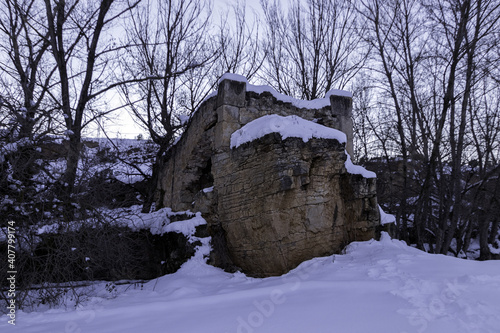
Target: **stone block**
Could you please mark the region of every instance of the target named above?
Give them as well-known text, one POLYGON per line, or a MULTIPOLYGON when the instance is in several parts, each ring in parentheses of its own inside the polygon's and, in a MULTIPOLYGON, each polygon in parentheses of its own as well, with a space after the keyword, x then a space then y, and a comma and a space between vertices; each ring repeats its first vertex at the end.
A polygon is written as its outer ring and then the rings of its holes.
POLYGON ((244 82, 228 80, 227 79, 220 82, 218 89, 217 102, 217 106, 219 107, 223 105, 230 105, 238 107, 245 107, 246 91, 246 83, 244 82))

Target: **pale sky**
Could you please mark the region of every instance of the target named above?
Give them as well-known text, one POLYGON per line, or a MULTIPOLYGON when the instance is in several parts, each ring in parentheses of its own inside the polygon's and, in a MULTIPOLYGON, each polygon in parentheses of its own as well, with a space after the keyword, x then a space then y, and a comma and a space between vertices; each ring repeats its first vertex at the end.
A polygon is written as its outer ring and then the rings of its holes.
MULTIPOLYGON (((141 133, 146 139, 149 135, 139 126, 135 122, 129 113, 126 110, 116 111, 111 120, 103 121, 102 126, 106 129, 107 135, 111 138, 135 138, 141 133)), ((231 5, 236 3, 238 0, 213 0, 213 19, 215 23, 219 22, 220 11, 229 10, 231 5)), ((102 131, 97 130, 100 126, 91 124, 86 130, 85 133, 85 137, 101 138, 105 137, 102 131)), ((119 105, 120 98, 117 93, 111 93, 106 97, 111 105, 119 105), (117 102, 112 102, 115 98, 117 102)), ((252 8, 258 10, 260 7, 259 1, 255 0, 247 1, 248 11, 252 8)))

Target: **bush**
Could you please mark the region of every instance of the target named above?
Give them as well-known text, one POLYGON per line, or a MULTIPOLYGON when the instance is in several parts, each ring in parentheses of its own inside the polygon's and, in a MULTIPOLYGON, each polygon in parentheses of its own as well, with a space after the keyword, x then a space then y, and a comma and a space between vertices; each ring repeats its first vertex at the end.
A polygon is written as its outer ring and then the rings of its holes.
MULTIPOLYGON (((163 235, 153 235, 147 230, 132 231, 130 228, 97 222, 93 224, 82 224, 77 229, 74 225, 56 233, 45 233, 37 236, 24 230, 18 231, 21 247, 16 254, 17 278, 16 285, 18 293, 16 299, 19 308, 41 305, 58 306, 70 293, 74 299, 80 299, 86 295, 78 291, 74 282, 104 280, 108 281, 129 280, 148 280, 178 270, 182 264, 194 254, 196 244, 191 244, 184 235, 176 233, 167 233, 163 235)), ((0 285, 4 300, 7 287, 7 270, 0 271, 0 285)), ((0 243, 0 257, 7 257, 7 247, 5 243, 0 243)))

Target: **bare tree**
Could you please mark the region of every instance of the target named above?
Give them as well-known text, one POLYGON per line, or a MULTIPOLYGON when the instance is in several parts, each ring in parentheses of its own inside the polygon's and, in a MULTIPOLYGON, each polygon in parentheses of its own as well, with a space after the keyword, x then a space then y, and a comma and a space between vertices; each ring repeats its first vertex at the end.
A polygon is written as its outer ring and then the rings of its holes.
POLYGON ((2 70, 1 84, 2 88, 1 105, 8 110, 18 125, 16 137, 33 139, 35 126, 39 126, 43 118, 48 116, 45 112, 38 112, 47 91, 53 72, 53 64, 48 63, 46 55, 49 45, 46 36, 46 32, 39 23, 40 17, 40 4, 34 1, 3 0, 0 21, 0 32, 2 40, 0 47, 2 54, 0 59, 2 70))
POLYGON ((130 82, 145 75, 148 80, 136 80, 135 84, 131 84, 122 86, 123 95, 137 122, 147 130, 151 138, 159 146, 155 163, 144 210, 148 212, 152 203, 159 172, 164 154, 171 145, 182 129, 185 121, 189 115, 209 92, 191 85, 188 79, 204 66, 209 66, 218 52, 208 36, 211 11, 209 3, 192 0, 186 1, 175 0, 161 1, 151 1, 144 2, 131 17, 127 29, 127 40, 130 47, 121 65, 123 76, 130 82), (184 107, 184 115, 180 112, 184 107))
POLYGON ((38 214, 31 214, 36 201, 41 201, 40 197, 47 189, 47 184, 40 184, 38 179, 33 177, 44 170, 39 151, 40 144, 47 139, 47 134, 53 133, 57 122, 53 106, 47 100, 47 94, 53 81, 54 65, 49 56, 49 44, 47 38, 47 31, 42 24, 44 15, 39 13, 43 6, 39 1, 3 0, 0 6, 0 152, 0 186, 1 197, 7 200, 0 200, 0 208, 3 212, 1 220, 12 219, 24 222, 34 218, 38 214))
POLYGON ((0 62, 2 69, 0 80, 1 91, 0 100, 0 106, 8 115, 9 122, 8 127, 10 140, 17 141, 24 138, 33 141, 47 133, 50 114, 49 106, 44 99, 49 88, 54 70, 54 64, 47 59, 49 45, 46 31, 40 23, 40 3, 33 1, 3 0, 0 15, 0 62))
MULTIPOLYGON (((457 243, 464 244, 463 237, 469 230, 470 211, 463 208, 462 202, 466 197, 463 166, 472 155, 473 140, 469 134, 475 131, 473 119, 477 113, 471 109, 476 97, 471 94, 482 77, 491 75, 490 65, 498 62, 498 56, 494 57, 498 26, 499 6, 495 1, 430 1, 398 0, 388 1, 369 0, 360 2, 358 9, 370 27, 364 39, 374 48, 373 69, 381 75, 375 75, 380 91, 390 98, 391 102, 386 106, 393 110, 393 120, 398 132, 400 152, 403 161, 404 190, 398 208, 401 212, 403 238, 412 237, 421 248, 425 242, 431 245, 431 251, 447 253, 453 240, 460 239, 457 243), (415 185, 415 181, 421 185, 416 199, 416 207, 407 208, 407 192, 415 185), (416 160, 421 160, 423 168, 416 179, 408 166, 416 160), (409 234, 408 223, 404 217, 413 216, 412 235, 409 234)), ((479 114, 485 114, 483 105, 479 114)))
POLYGON ((277 1, 262 0, 261 4, 265 15, 267 32, 265 37, 267 54, 261 78, 283 93, 305 99, 312 99, 324 97, 325 93, 333 88, 344 88, 347 84, 363 66, 366 60, 365 54, 360 46, 361 41, 360 34, 356 33, 361 27, 357 24, 355 8, 350 2, 331 0, 308 0, 304 2, 296 0, 292 2, 287 10, 277 1))
POLYGON ((500 105, 500 85, 489 77, 485 77, 471 90, 471 104, 468 110, 471 123, 471 130, 469 134, 473 149, 472 158, 469 163, 468 174, 468 180, 464 185, 464 197, 471 198, 471 220, 466 224, 462 222, 462 248, 467 249, 470 241, 470 234, 476 226, 479 234, 480 252, 480 259, 488 259, 492 258, 490 247, 499 246, 498 234, 500 220, 497 213, 500 208, 499 194, 500 190, 500 112, 498 112, 500 105))
MULTIPOLYGON (((484 62, 485 59, 491 60, 492 40, 499 28, 500 6, 496 1, 478 1, 474 2, 466 0, 462 1, 443 1, 438 7, 433 4, 425 5, 436 25, 436 29, 448 42, 449 46, 444 48, 444 55, 451 59, 446 91, 443 98, 442 111, 438 131, 444 127, 445 119, 449 120, 449 133, 451 176, 451 187, 444 205, 445 214, 441 220, 440 234, 436 242, 436 252, 447 253, 452 241, 456 236, 457 228, 466 221, 462 213, 462 199, 464 198, 463 173, 464 156, 467 148, 466 133, 471 131, 470 122, 467 115, 473 97, 471 93, 478 80, 482 76, 481 69, 491 65, 490 61, 484 62)), ((439 140, 434 145, 431 157, 431 167, 435 156, 439 153, 439 140)))
POLYGON ((216 25, 211 23, 207 29, 207 33, 209 37, 205 36, 205 50, 211 50, 212 57, 207 59, 202 65, 192 68, 179 77, 181 83, 176 93, 176 99, 178 103, 178 112, 187 115, 195 111, 209 94, 217 89, 218 80, 224 73, 236 73, 244 76, 250 80, 255 77, 262 66, 264 59, 264 51, 261 45, 260 38, 259 19, 254 12, 248 13, 246 4, 239 1, 220 13, 220 22, 216 25))
MULTIPOLYGON (((409 192, 408 167, 409 158, 417 153, 418 142, 417 127, 417 119, 423 119, 421 107, 422 103, 422 92, 417 90, 417 76, 422 73, 423 62, 419 59, 426 58, 425 37, 425 32, 422 25, 422 17, 418 15, 419 5, 417 1, 375 1, 364 1, 360 3, 360 15, 366 20, 368 27, 367 32, 363 37, 374 52, 374 71, 380 75, 375 78, 382 78, 378 85, 383 96, 388 98, 386 107, 394 110, 395 119, 394 123, 397 130, 399 150, 402 160, 402 178, 400 203, 401 233, 402 238, 408 240, 408 225, 406 204, 409 192)), ((424 134, 419 137, 423 140, 424 153, 427 145, 427 138, 424 134)), ((418 134, 427 132, 422 131, 418 134)))
POLYGON ((69 145, 66 161, 66 169, 62 182, 62 196, 65 202, 69 203, 74 189, 80 152, 80 144, 83 128, 100 116, 100 112, 94 115, 91 111, 91 104, 98 96, 120 84, 109 80, 113 69, 110 68, 112 56, 118 47, 110 40, 103 44, 103 37, 106 30, 118 18, 135 7, 139 1, 124 2, 116 0, 105 0, 97 2, 89 2, 77 0, 65 1, 44 0, 45 6, 45 24, 47 28, 47 35, 53 60, 56 64, 58 77, 58 83, 51 88, 50 94, 53 101, 64 117, 65 133, 68 137, 69 145))
POLYGON ((262 46, 260 41, 261 35, 261 29, 259 28, 261 21, 255 12, 249 13, 245 3, 238 2, 229 9, 221 14, 221 21, 219 24, 216 35, 217 38, 216 45, 220 52, 216 62, 216 66, 219 70, 215 73, 217 79, 225 73, 236 73, 245 76, 249 81, 259 72, 265 59, 265 54, 267 50, 262 46), (233 20, 227 20, 230 16, 233 20))

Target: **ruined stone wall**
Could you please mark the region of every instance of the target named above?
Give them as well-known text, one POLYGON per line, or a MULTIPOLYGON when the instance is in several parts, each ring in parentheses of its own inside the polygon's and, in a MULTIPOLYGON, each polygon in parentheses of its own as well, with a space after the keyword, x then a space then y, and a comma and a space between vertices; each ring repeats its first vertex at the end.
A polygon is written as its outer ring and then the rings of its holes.
POLYGON ((157 192, 157 207, 170 207, 177 211, 185 211, 193 208, 192 204, 196 195, 202 189, 213 185, 213 178, 211 175, 211 164, 212 166, 214 128, 217 121, 216 110, 216 98, 214 97, 206 101, 192 116, 188 129, 183 134, 177 143, 167 153, 159 181, 157 192))
POLYGON ((284 103, 278 100, 271 93, 258 94, 251 91, 246 93, 246 104, 240 115, 240 123, 245 124, 249 122, 265 115, 274 114, 282 116, 296 115, 307 120, 314 121, 319 124, 339 130, 345 133, 347 138, 346 150, 352 155, 353 149, 352 145, 353 139, 352 106, 352 98, 333 95, 329 97, 331 105, 320 108, 299 108, 289 103, 284 103))
POLYGON ((225 79, 220 82, 217 95, 207 100, 193 116, 185 132, 179 141, 168 153, 158 186, 157 205, 171 207, 175 210, 201 211, 208 224, 214 250, 214 264, 222 266, 234 265, 250 275, 266 276, 283 274, 305 260, 338 252, 348 243, 355 240, 366 240, 372 238, 379 223, 379 215, 375 191, 375 180, 347 173, 345 150, 352 152, 352 98, 344 96, 329 96, 329 103, 319 103, 317 108, 303 108, 276 98, 276 94, 248 89, 246 81, 225 79), (279 134, 273 133, 235 148, 230 147, 231 134, 253 120, 269 114, 285 116, 294 115, 330 127, 342 130, 347 136, 347 145, 332 139, 312 139, 305 143, 299 138, 282 139, 279 134))
POLYGON ((367 180, 368 184, 360 185, 351 181, 351 175, 347 174, 344 164, 345 158, 344 145, 335 140, 312 139, 305 143, 299 138, 289 138, 282 140, 279 134, 273 133, 253 142, 245 144, 231 151, 229 161, 216 179, 215 186, 218 190, 218 220, 227 232, 226 239, 235 265, 257 276, 265 276, 282 274, 294 268, 303 261, 315 257, 328 255, 340 251, 349 242, 355 240, 367 240, 373 237, 378 220, 374 187, 375 183, 374 179, 367 180))
POLYGON ((276 114, 282 116, 296 115, 304 119, 316 122, 316 123, 339 130, 345 133, 347 137, 346 150, 352 155, 353 148, 352 98, 344 96, 329 95, 329 105, 317 108, 301 108, 289 103, 284 102, 278 99, 269 92, 257 93, 253 91, 247 91, 247 84, 244 82, 225 80, 220 83, 218 92, 217 111, 220 122, 226 123, 221 125, 221 133, 220 142, 215 146, 226 147, 226 142, 230 137, 233 132, 249 122, 265 115, 276 114))

